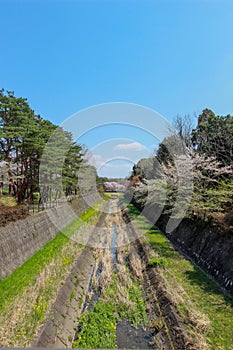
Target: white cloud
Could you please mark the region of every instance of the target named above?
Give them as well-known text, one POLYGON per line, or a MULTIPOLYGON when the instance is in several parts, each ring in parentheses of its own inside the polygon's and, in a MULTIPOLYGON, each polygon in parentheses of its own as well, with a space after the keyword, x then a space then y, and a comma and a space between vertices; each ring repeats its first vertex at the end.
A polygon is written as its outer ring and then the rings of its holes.
POLYGON ((140 151, 145 150, 145 147, 139 143, 137 142, 134 142, 130 143, 123 143, 119 144, 114 147, 114 150, 125 150, 136 151, 140 151))
POLYGON ((104 157, 100 155, 96 154, 91 154, 91 157, 89 157, 89 164, 96 166, 97 168, 102 166, 106 164, 106 159, 104 159, 104 157))

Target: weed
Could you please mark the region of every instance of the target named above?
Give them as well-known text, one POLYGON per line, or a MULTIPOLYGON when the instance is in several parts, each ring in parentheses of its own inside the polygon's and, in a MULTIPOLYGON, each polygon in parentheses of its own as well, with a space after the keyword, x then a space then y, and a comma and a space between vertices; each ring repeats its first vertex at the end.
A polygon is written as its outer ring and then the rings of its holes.
POLYGON ((72 301, 74 299, 75 295, 74 291, 73 290, 70 294, 70 301, 72 301))
POLYGON ((165 268, 167 265, 167 261, 166 259, 162 257, 157 257, 159 258, 153 258, 148 261, 148 266, 153 267, 161 267, 165 268))
POLYGON ((79 307, 81 307, 83 303, 83 297, 79 297, 78 304, 79 307))
POLYGON ((80 318, 78 327, 77 338, 73 344, 74 348, 117 348, 116 339, 116 324, 122 319, 128 319, 132 324, 136 326, 140 323, 146 324, 147 320, 144 301, 143 300, 139 284, 136 282, 131 280, 129 271, 126 274, 128 282, 126 286, 122 285, 121 274, 119 271, 115 271, 112 277, 110 284, 106 289, 104 294, 98 301, 92 310, 88 313, 83 313, 80 318))
POLYGON ((155 329, 155 331, 159 332, 163 327, 164 326, 164 322, 162 318, 163 317, 158 317, 154 319, 151 323, 151 328, 155 329))

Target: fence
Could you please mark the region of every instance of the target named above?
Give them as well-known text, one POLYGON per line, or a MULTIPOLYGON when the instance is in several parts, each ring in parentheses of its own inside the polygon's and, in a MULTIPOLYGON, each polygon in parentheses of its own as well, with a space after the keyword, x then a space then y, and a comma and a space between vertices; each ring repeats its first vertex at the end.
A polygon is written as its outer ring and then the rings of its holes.
POLYGON ((40 202, 38 201, 27 205, 28 211, 28 213, 33 213, 33 214, 44 210, 60 206, 61 205, 64 203, 68 202, 72 202, 75 199, 79 197, 74 195, 73 195, 71 196, 67 196, 66 198, 62 198, 57 200, 53 200, 45 202, 40 202))

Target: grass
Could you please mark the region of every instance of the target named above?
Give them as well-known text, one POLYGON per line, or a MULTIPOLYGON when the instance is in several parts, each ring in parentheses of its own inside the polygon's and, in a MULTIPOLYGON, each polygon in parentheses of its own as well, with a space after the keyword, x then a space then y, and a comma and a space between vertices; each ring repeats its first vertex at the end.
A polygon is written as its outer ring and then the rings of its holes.
POLYGON ((5 196, 5 195, 1 197, 0 198, 0 207, 13 207, 17 205, 17 202, 15 198, 10 196, 5 196))
POLYGON ((58 255, 47 265, 43 269, 38 275, 34 284, 29 285, 23 292, 24 293, 15 296, 13 302, 9 304, 2 314, 1 341, 1 345, 7 346, 22 347, 29 346, 34 337, 36 331, 40 325, 44 322, 47 313, 56 297, 57 293, 70 270, 70 266, 71 264, 80 252, 80 248, 72 241, 70 241, 64 245, 58 255))
POLYGON ((77 338, 73 344, 74 348, 117 348, 116 337, 116 326, 119 321, 123 319, 128 319, 136 327, 139 323, 146 324, 147 320, 144 301, 143 300, 139 284, 131 279, 130 272, 126 270, 124 274, 124 283, 122 280, 122 273, 115 271, 110 284, 105 291, 104 295, 100 297, 94 308, 89 313, 84 312, 79 320, 78 333, 77 338))
POLYGON ((144 234, 153 250, 156 257, 151 259, 152 265, 156 265, 160 272, 168 291, 173 299, 180 314, 185 320, 187 328, 191 334, 196 331, 197 338, 203 336, 207 344, 207 348, 212 350, 221 349, 228 350, 233 349, 233 320, 232 299, 224 295, 218 285, 211 279, 200 269, 194 265, 175 250, 173 248, 165 236, 158 230, 154 227, 151 228, 147 221, 143 217, 138 215, 137 209, 130 204, 129 209, 131 217, 135 219, 134 222, 139 231, 144 234), (152 263, 157 260, 162 258, 166 265, 164 270, 164 264, 161 265, 152 263))
MULTIPOLYGON (((39 251, 18 268, 9 276, 0 282, 0 346, 9 346, 14 347, 29 346, 32 340, 36 330, 43 322, 48 311, 58 291, 70 270, 70 267, 84 247, 67 237, 72 237, 73 232, 80 228, 83 223, 90 222, 94 223, 98 218, 100 211, 90 208, 77 218, 52 240, 49 242, 39 251)), ((74 298, 71 292, 70 299, 74 298)))
POLYGON ((0 313, 7 305, 7 304, 13 301, 15 296, 21 294, 25 288, 27 288, 30 284, 34 284, 38 275, 43 269, 54 257, 60 253, 62 246, 70 240, 67 237, 60 233, 52 240, 52 241, 48 243, 39 251, 29 259, 21 266, 15 270, 12 274, 3 280, 0 281, 0 292, 1 296, 0 305, 0 313))
MULTIPOLYGON (((59 233, 54 239, 49 242, 40 250, 25 262, 25 263, 15 270, 14 270, 12 274, 3 280, 0 280, 0 293, 1 297, 0 304, 0 313, 7 303, 12 301, 14 297, 20 293, 29 285, 35 283, 37 275, 41 272, 44 267, 51 262, 54 257, 60 254, 62 247, 70 240, 67 238, 72 236, 73 232, 79 228, 83 222, 93 222, 94 218, 98 217, 99 212, 92 208, 87 209, 81 216, 77 218, 65 228, 63 229, 63 233, 59 233)), ((64 261, 65 265, 70 263, 69 257, 66 257, 64 261)))
POLYGON ((162 257, 157 257, 159 258, 153 258, 149 260, 148 265, 151 267, 166 267, 167 265, 167 261, 166 259, 162 257))

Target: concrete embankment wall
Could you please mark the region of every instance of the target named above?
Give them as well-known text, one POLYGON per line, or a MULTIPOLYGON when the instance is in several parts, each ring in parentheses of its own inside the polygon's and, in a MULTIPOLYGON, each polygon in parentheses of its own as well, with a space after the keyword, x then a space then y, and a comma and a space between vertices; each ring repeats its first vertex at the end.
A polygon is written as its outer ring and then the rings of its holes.
MULTIPOLYGON (((76 217, 75 213, 71 209, 70 205, 64 203, 61 207, 52 208, 37 214, 29 216, 26 219, 13 222, 4 227, 0 227, 0 278, 2 279, 6 277, 44 246, 48 242, 53 239, 56 235, 76 217)), ((82 211, 80 208, 86 209, 81 204, 78 211, 82 211)))
MULTIPOLYGON (((176 230, 167 236, 171 242, 172 242, 194 262, 212 277, 233 296, 233 260, 232 256, 233 248, 233 238, 232 234, 220 232, 213 226, 209 225, 202 226, 198 224, 196 226, 194 221, 189 219, 184 219, 176 230)), ((158 224, 162 230, 165 228, 162 219, 158 224)))
MULTIPOLYGON (((217 227, 197 219, 184 218, 180 225, 171 233, 166 235, 169 240, 182 252, 209 275, 230 294, 233 296, 233 260, 232 256, 233 248, 233 235, 229 232, 223 232, 217 227)), ((169 217, 166 215, 162 215, 156 223, 156 225, 162 232, 166 232, 166 227, 169 217)), ((153 208, 152 207, 149 214, 151 219, 153 222, 153 208)), ((141 209, 138 203, 134 203, 134 205, 141 209)))

